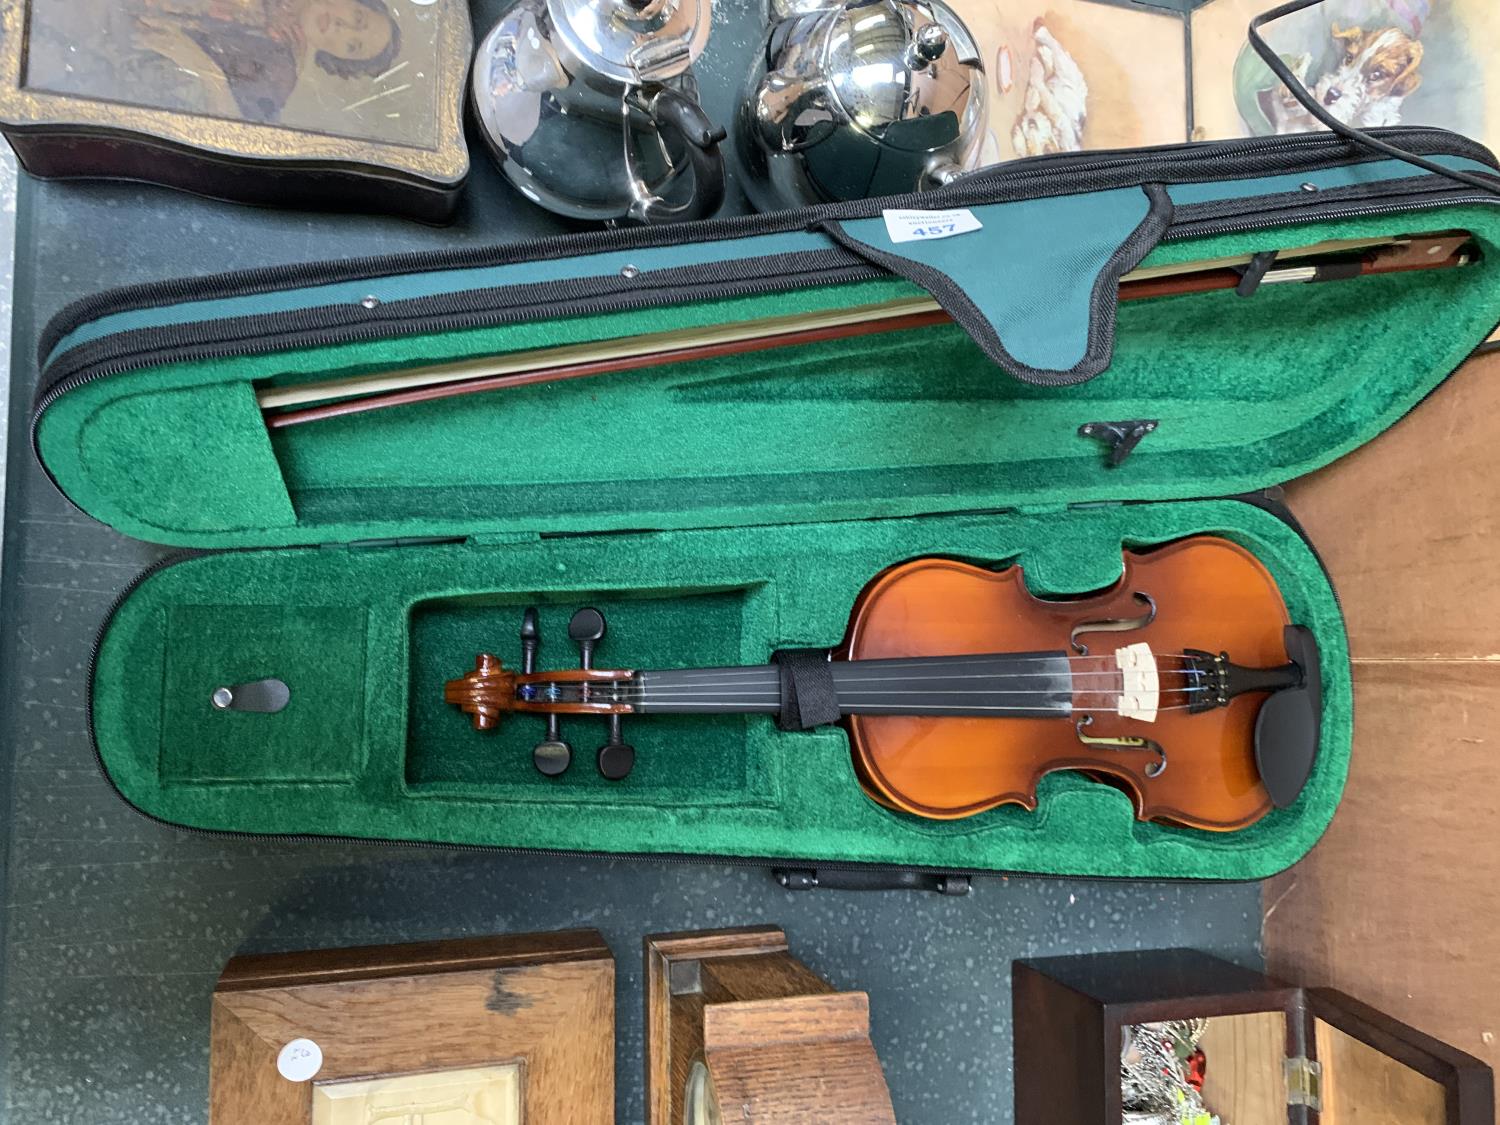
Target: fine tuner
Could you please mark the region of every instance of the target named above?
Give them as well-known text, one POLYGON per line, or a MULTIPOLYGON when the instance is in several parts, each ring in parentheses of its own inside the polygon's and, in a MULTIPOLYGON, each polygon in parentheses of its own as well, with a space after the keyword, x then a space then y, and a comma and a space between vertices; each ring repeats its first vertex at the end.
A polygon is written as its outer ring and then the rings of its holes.
POLYGON ((612 782, 628 777, 636 754, 622 736, 623 717, 677 714, 768 714, 788 732, 838 723, 847 731, 859 783, 875 802, 933 820, 960 818, 1006 804, 1036 808, 1038 783, 1049 773, 1071 770, 1117 786, 1133 798, 1138 818, 1215 831, 1239 829, 1296 800, 1311 773, 1318 747, 1321 713, 1318 647, 1310 629, 1291 623, 1275 582, 1254 555, 1225 539, 1201 536, 1123 555, 1123 576, 1106 591, 1078 598, 1046 600, 1029 593, 1018 566, 989 569, 946 557, 921 558, 891 567, 876 577, 858 597, 843 644, 833 649, 782 650, 763 666, 644 670, 596 668, 594 655, 607 630, 602 613, 589 607, 573 614, 568 633, 580 651, 577 670, 537 671, 539 632, 534 608, 522 615, 520 673, 482 652, 472 672, 445 684, 444 699, 467 714, 476 730, 493 731, 507 712, 545 717, 545 735, 532 752, 537 770, 554 777, 569 769, 573 752, 559 730, 564 716, 593 715, 608 724, 596 766, 612 782))

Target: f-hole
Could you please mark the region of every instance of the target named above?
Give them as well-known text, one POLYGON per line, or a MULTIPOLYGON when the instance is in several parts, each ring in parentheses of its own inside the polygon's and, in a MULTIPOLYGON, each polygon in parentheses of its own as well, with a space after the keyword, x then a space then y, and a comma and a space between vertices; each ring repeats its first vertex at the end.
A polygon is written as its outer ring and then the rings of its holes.
POLYGON ((1163 747, 1155 740, 1138 736, 1091 736, 1084 733, 1085 729, 1092 725, 1093 716, 1085 715, 1078 719, 1075 725, 1075 733, 1080 743, 1086 746, 1124 752, 1145 751, 1154 755, 1155 759, 1143 769, 1146 776, 1149 780, 1159 777, 1167 768, 1167 755, 1163 747))
POLYGON ((1113 633, 1126 632, 1145 628, 1153 622, 1157 613, 1156 604, 1151 596, 1142 592, 1134 592, 1133 597, 1146 607, 1146 613, 1134 618, 1108 619, 1082 622, 1074 626, 1070 634, 1070 642, 1075 652, 1082 657, 1089 654, 1089 648, 1077 640, 1081 635, 1094 632, 1113 633))

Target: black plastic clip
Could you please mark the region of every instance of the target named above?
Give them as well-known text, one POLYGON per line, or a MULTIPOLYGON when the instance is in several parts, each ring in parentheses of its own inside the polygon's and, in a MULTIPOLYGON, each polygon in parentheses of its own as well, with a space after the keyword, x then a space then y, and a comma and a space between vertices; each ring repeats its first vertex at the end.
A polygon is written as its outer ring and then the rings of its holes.
POLYGON ((1152 419, 1113 422, 1103 421, 1089 422, 1080 426, 1078 432, 1080 436, 1101 440, 1109 446, 1108 466, 1118 468, 1145 436, 1157 429, 1160 421, 1152 419))
POLYGON ((926 891, 949 897, 965 897, 972 891, 972 880, 966 875, 935 873, 911 870, 774 868, 771 876, 788 891, 807 891, 820 889, 861 891, 896 890, 926 891))
POLYGON ((1239 297, 1246 298, 1254 296, 1277 259, 1278 251, 1264 251, 1254 255, 1248 264, 1242 268, 1240 280, 1235 291, 1239 297))

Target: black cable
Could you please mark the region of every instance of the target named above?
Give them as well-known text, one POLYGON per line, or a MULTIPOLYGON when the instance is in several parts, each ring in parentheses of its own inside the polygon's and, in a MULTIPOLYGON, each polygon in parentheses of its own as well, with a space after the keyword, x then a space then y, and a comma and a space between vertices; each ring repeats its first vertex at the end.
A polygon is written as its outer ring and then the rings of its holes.
POLYGON ((1334 132, 1357 144, 1428 171, 1500 196, 1500 181, 1485 178, 1466 171, 1452 169, 1383 141, 1339 120, 1326 110, 1258 33, 1261 27, 1287 16, 1321 3, 1325 0, 1292 0, 1251 20, 1248 30, 1249 42, 1254 50, 1303 107, 1318 121, 1334 132))

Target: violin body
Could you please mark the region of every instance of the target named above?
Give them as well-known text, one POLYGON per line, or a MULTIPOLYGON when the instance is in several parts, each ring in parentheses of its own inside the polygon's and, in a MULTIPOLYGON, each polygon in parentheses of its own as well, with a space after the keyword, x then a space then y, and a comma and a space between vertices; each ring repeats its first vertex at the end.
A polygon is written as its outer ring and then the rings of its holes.
MULTIPOLYGON (((1147 641, 1155 652, 1176 653, 1198 646, 1228 650, 1242 665, 1277 666, 1288 659, 1282 635, 1289 616, 1278 589, 1264 566, 1245 549, 1222 538, 1196 537, 1145 552, 1125 551, 1123 576, 1107 591, 1079 598, 1045 600, 1028 592, 1021 566, 992 571, 952 559, 924 558, 897 565, 878 575, 859 596, 839 658, 857 660, 1047 649, 1072 650, 1072 632, 1082 622, 1139 619, 1145 595, 1157 608, 1151 623, 1117 634, 1119 642, 1147 641)), ((1072 769, 1118 785, 1134 799, 1138 817, 1220 832, 1244 827, 1269 812, 1273 803, 1257 769, 1254 729, 1263 693, 1249 693, 1213 710, 1162 709, 1146 732, 1170 752, 1168 768, 1150 778, 1151 755, 1096 751, 1078 741, 1073 724, 1048 718, 1006 718, 849 715, 845 719, 857 772, 870 797, 892 808, 927 818, 950 819, 970 816, 1006 803, 1036 809, 1038 785, 1047 774, 1072 769)), ((1075 713, 1091 714, 1090 735, 1139 735, 1148 725, 1075 700, 1075 713)), ((1090 632, 1077 638, 1098 653, 1112 649, 1114 636, 1090 632)))

